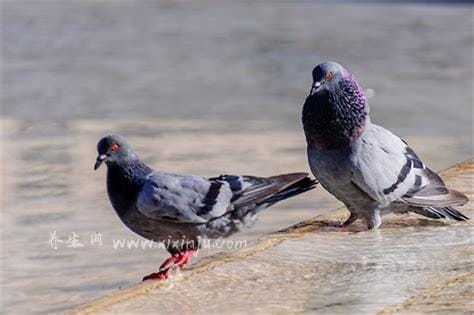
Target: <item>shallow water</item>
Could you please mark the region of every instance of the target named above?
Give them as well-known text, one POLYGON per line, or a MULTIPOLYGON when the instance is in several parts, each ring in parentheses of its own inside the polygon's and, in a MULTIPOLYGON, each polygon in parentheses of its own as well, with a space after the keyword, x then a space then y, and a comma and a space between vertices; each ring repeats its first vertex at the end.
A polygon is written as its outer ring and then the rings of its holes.
MULTIPOLYGON (((340 61, 357 74, 364 86, 376 92, 370 100, 374 120, 392 129, 408 140, 428 165, 435 169, 442 169, 472 156, 472 7, 464 5, 448 6, 359 4, 334 6, 305 2, 291 3, 219 4, 208 2, 185 4, 170 2, 37 2, 3 1, 2 6, 2 111, 1 115, 2 307, 8 313, 24 313, 32 310, 39 313, 58 311, 139 281, 143 275, 154 270, 165 256, 162 250, 113 250, 112 239, 137 238, 119 222, 106 199, 104 170, 93 172, 96 142, 101 135, 112 131, 124 134, 149 164, 166 171, 209 176, 227 172, 266 175, 295 171, 307 171, 304 143, 299 120, 301 105, 309 89, 312 66, 322 60, 333 59, 340 61), (59 243, 56 251, 47 242, 54 231, 64 242, 74 231, 79 236, 84 248, 68 248, 66 243, 59 243), (97 232, 102 235, 103 245, 91 244, 91 237, 97 232)), ((322 190, 318 189, 265 211, 253 229, 237 237, 249 240, 334 208, 338 203, 322 190)))

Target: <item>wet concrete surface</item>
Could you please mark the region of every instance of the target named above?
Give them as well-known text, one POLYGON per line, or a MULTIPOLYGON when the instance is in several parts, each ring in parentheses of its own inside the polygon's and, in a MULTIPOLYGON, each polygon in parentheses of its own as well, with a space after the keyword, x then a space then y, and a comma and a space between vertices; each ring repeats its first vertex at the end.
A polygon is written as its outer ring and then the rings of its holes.
MULTIPOLYGON (((266 236, 253 246, 242 251, 216 256, 198 264, 189 271, 182 271, 170 280, 159 282, 145 282, 70 311, 71 314, 157 313, 201 314, 288 313, 377 313, 381 314, 430 312, 451 314, 473 312, 473 295, 474 268, 472 258, 474 248, 472 243, 473 221, 457 222, 430 220, 415 215, 387 216, 380 230, 367 232, 361 224, 355 224, 346 229, 339 229, 329 226, 330 222, 343 218, 346 213, 342 208, 330 214, 302 222, 279 232, 266 236)), ((443 177, 451 187, 464 191, 472 199, 474 195, 474 159, 460 164, 442 173, 443 177)), ((471 202, 460 209, 472 218, 474 210, 471 202)))

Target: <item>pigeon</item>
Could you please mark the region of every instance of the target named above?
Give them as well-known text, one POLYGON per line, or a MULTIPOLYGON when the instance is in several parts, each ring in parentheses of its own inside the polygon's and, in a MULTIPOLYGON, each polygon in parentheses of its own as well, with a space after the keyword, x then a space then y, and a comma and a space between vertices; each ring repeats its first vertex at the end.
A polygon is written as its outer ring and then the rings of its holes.
POLYGON ((382 224, 381 215, 388 213, 402 214, 412 212, 434 219, 448 218, 461 221, 470 219, 452 207, 467 204, 468 199, 465 194, 446 187, 442 179, 424 164, 408 144, 390 131, 371 122, 369 114, 369 106, 364 91, 354 75, 336 62, 326 62, 316 66, 312 73, 313 81, 309 96, 305 100, 302 112, 302 121, 307 144, 307 155, 311 171, 323 187, 344 204, 351 214, 346 221, 336 225, 344 227, 359 219, 364 220, 369 229, 376 229, 382 224))
POLYGON ((199 249, 202 240, 228 237, 253 223, 258 212, 278 202, 310 190, 316 186, 317 181, 309 177, 307 173, 295 173, 279 175, 266 178, 262 177, 234 175, 223 175, 211 178, 179 175, 153 170, 142 161, 122 135, 111 134, 103 137, 97 144, 98 157, 93 169, 97 170, 104 161, 107 166, 107 191, 111 203, 121 221, 134 232, 147 239, 163 244, 171 256, 162 264, 157 272, 144 277, 143 280, 169 278, 171 269, 179 269, 189 261, 191 255, 199 249))

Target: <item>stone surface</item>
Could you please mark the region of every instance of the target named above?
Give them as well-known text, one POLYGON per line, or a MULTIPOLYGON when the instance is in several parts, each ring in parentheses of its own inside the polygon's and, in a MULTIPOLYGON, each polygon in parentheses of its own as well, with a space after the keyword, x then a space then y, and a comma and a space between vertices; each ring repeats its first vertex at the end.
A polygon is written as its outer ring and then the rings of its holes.
MULTIPOLYGON (((188 270, 183 271, 168 281, 141 283, 69 311, 70 314, 153 313, 190 313, 194 314, 223 313, 305 313, 309 312, 328 313, 410 313, 427 312, 450 313, 469 313, 474 311, 473 281, 474 277, 472 235, 473 221, 459 222, 430 220, 414 215, 386 217, 380 231, 366 231, 361 224, 356 224, 347 229, 337 229, 328 225, 332 221, 342 219, 346 214, 345 210, 339 209, 331 214, 314 218, 265 237, 253 246, 237 252, 207 258, 188 270)), ((468 194, 471 200, 474 193, 474 159, 459 164, 442 173, 448 184, 468 194)), ((460 209, 471 218, 474 212, 471 202, 460 209)))

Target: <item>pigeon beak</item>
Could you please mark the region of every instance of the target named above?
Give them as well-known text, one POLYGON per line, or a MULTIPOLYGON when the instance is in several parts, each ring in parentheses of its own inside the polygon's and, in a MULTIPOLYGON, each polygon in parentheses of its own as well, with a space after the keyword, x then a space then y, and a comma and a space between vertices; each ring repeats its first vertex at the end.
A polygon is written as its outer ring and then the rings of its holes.
POLYGON ((107 159, 107 155, 106 154, 102 154, 97 157, 96 162, 94 166, 94 170, 96 170, 100 167, 104 160, 105 161, 107 159))
POLYGON ((311 96, 315 94, 319 88, 323 85, 324 81, 322 82, 317 81, 313 84, 310 94, 311 96))

